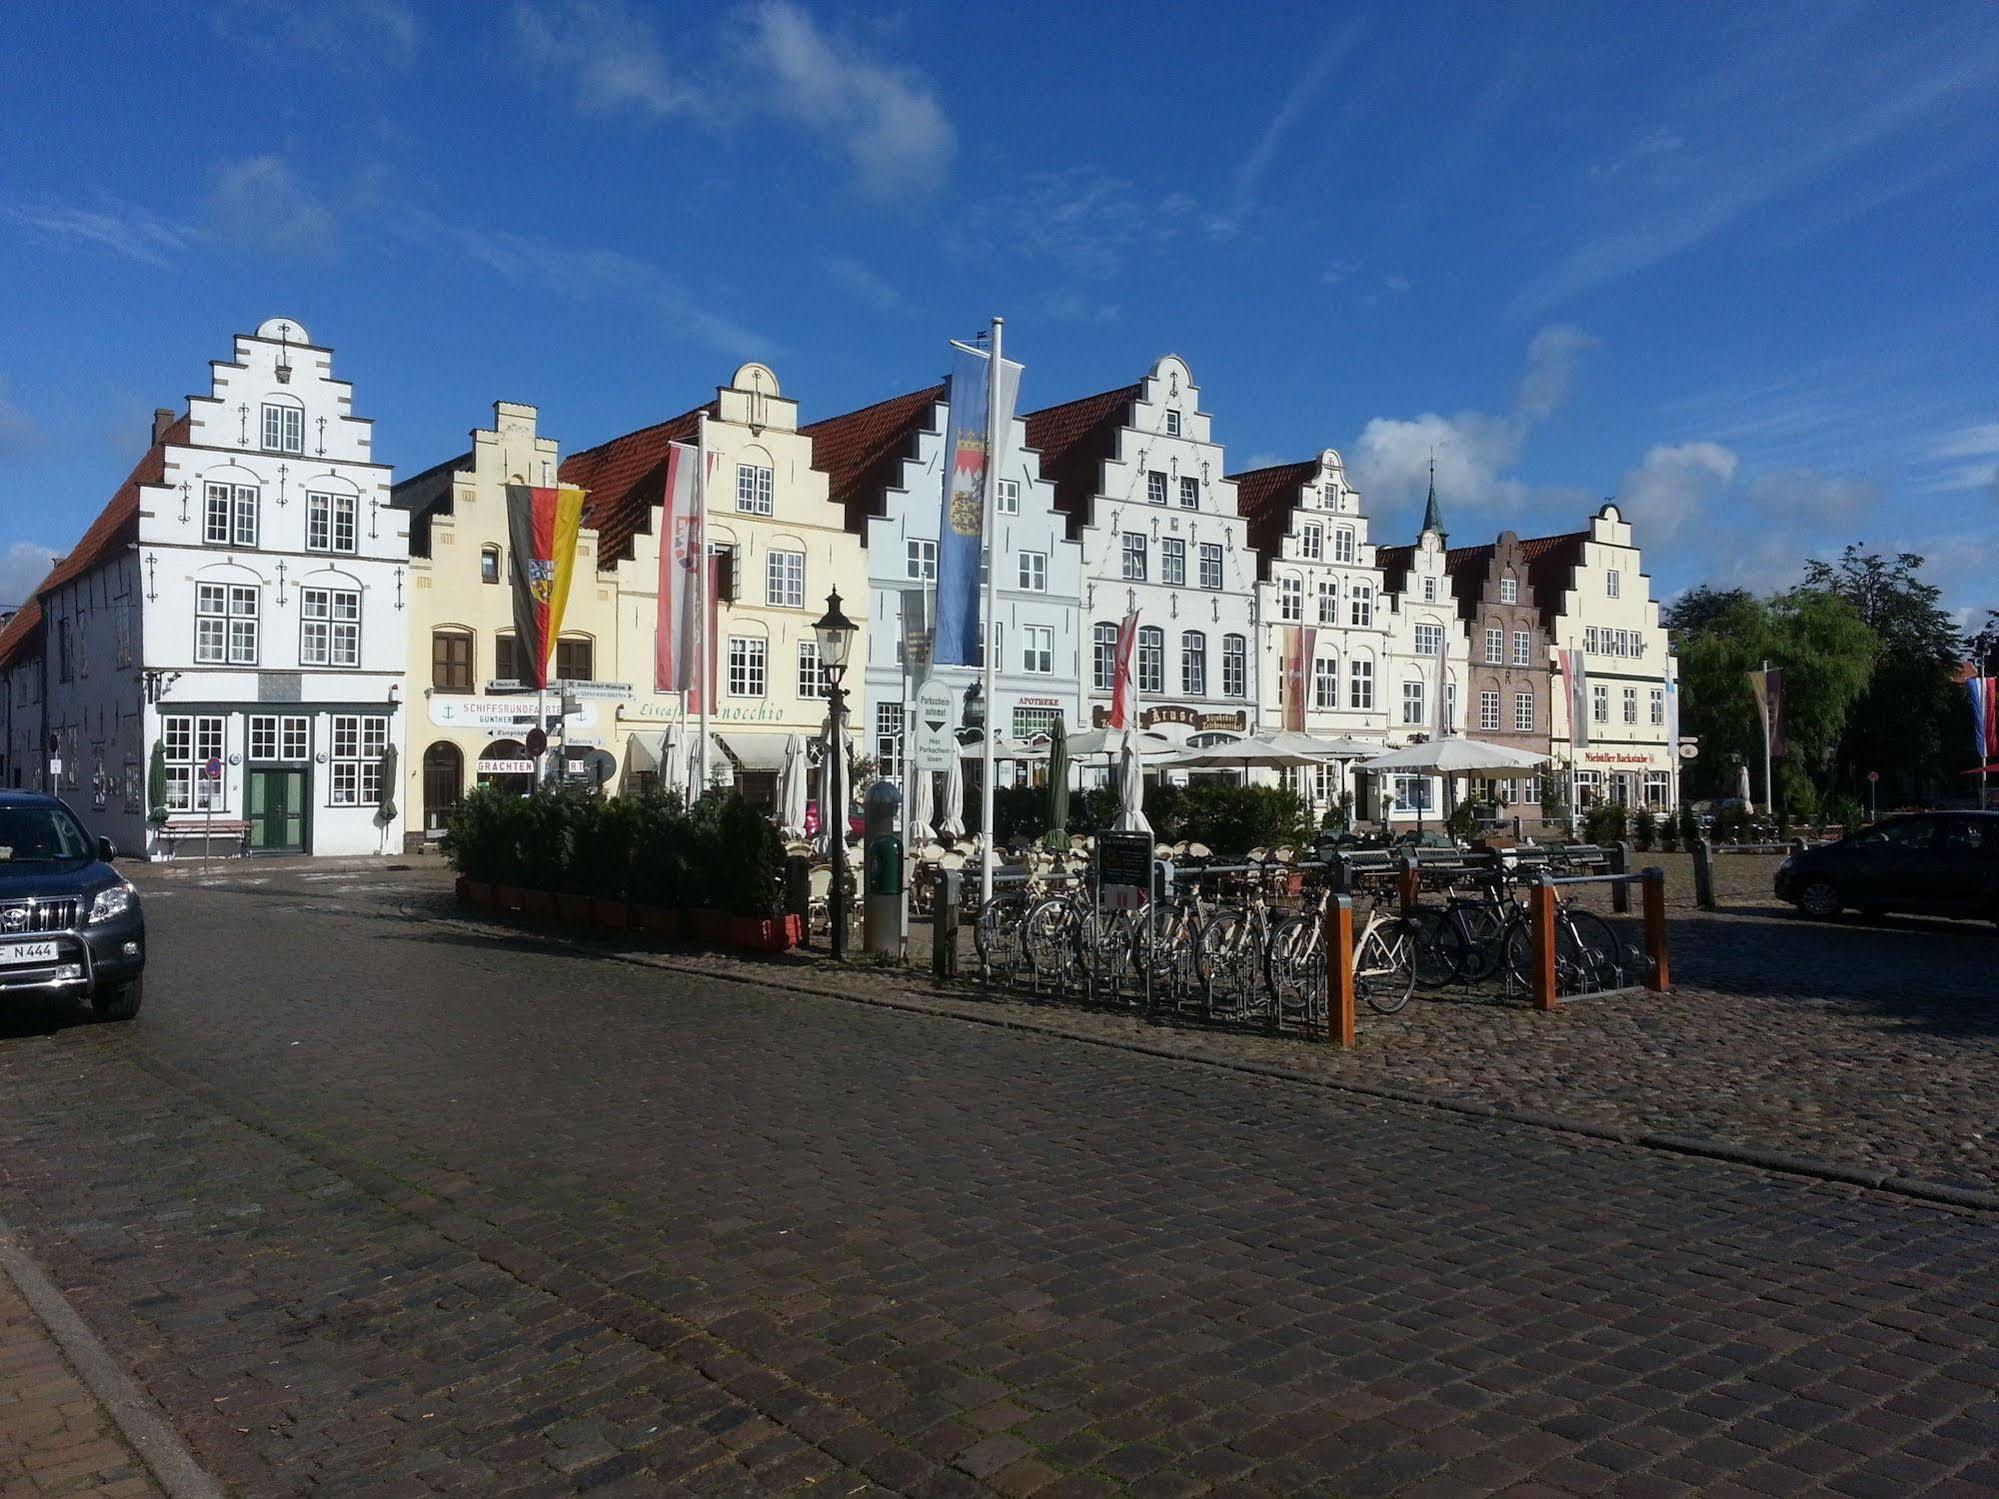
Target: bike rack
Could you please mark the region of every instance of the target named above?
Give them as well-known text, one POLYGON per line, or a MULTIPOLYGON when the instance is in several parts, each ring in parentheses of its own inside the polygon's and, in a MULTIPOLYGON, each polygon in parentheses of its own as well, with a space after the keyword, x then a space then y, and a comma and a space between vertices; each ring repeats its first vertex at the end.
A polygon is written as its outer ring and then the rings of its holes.
POLYGON ((1607 990, 1592 991, 1591 998, 1644 991, 1670 993, 1671 983, 1664 914, 1664 870, 1654 866, 1633 874, 1555 876, 1542 872, 1530 886, 1530 910, 1534 963, 1532 997, 1536 1010, 1553 1011, 1559 1003, 1556 969, 1556 888, 1583 885, 1618 887, 1641 885, 1647 969, 1643 983, 1607 990))

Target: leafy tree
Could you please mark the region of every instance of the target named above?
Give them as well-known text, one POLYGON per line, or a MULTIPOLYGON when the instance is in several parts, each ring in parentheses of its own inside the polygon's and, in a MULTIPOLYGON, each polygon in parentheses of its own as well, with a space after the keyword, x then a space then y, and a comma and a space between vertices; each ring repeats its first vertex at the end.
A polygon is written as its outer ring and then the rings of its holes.
POLYGON ((1986 621, 1979 631, 1970 637, 1968 655, 1970 660, 1980 668, 1980 674, 1991 675, 1999 672, 1999 609, 1987 610, 1986 621))
POLYGON ((1744 589, 1716 589, 1703 584, 1687 591, 1662 612, 1662 622, 1678 645, 1707 632, 1717 620, 1725 617, 1738 605, 1752 601, 1753 596, 1744 589))
POLYGON ((1901 795, 1918 796, 1935 787, 1956 755, 1946 748, 1966 739, 1951 732, 1966 712, 1953 682, 1966 644, 1952 617, 1940 605, 1941 590, 1918 577, 1924 560, 1918 553, 1898 553, 1890 560, 1850 543, 1837 562, 1807 561, 1802 588, 1846 601, 1877 639, 1873 670, 1834 747, 1834 784, 1851 788, 1863 785, 1867 770, 1880 769, 1886 783, 1901 795))

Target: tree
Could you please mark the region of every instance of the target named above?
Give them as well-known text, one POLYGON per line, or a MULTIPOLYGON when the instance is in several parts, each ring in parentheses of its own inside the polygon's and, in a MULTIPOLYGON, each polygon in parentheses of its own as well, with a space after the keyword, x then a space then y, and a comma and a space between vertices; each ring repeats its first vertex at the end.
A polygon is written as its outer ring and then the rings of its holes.
MULTIPOLYGON (((1831 753, 1874 669, 1878 641, 1851 606, 1834 595, 1800 589, 1766 601, 1744 594, 1724 604, 1679 649, 1683 726, 1700 736, 1702 754, 1691 766, 1696 784, 1709 795, 1733 792, 1739 764, 1747 764, 1761 799, 1762 729, 1748 675, 1766 662, 1784 672, 1785 758, 1794 786, 1799 775, 1815 786, 1826 783, 1831 753)), ((1808 794, 1797 790, 1787 799, 1804 803, 1808 794)))
POLYGON ((1878 640, 1873 671, 1835 746, 1835 784, 1857 791, 1869 770, 1879 770, 1895 795, 1921 798, 1934 790, 1946 771, 1953 728, 1963 711, 1952 681, 1966 644, 1952 617, 1939 605, 1942 590, 1918 578, 1924 559, 1916 553, 1898 553, 1891 561, 1850 543, 1836 563, 1808 560, 1801 588, 1846 600, 1878 640))
POLYGON ((1968 639, 1968 655, 1971 662, 1979 668, 1979 674, 1988 675, 1999 674, 1999 609, 1987 610, 1986 620, 1980 630, 1968 639))
POLYGON ((1753 600, 1753 596, 1745 589, 1716 589, 1703 584, 1687 591, 1663 611, 1662 623, 1672 634, 1677 645, 1705 633, 1717 619, 1725 617, 1736 606, 1753 600))

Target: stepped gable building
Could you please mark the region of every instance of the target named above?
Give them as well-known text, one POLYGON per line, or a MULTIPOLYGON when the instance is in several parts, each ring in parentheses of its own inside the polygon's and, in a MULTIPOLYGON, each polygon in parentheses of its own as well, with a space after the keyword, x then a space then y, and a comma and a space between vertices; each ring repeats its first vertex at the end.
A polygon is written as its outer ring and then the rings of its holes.
MULTIPOLYGON (((905 724, 910 721, 917 675, 908 668, 904 624, 921 631, 934 614, 943 454, 949 415, 948 386, 940 384, 807 425, 816 467, 826 474, 831 498, 842 507, 847 529, 865 540, 869 592, 848 606, 852 617, 867 611, 868 747, 882 775, 906 780, 905 724)), ((1032 739, 1060 720, 1073 729, 1084 720, 1080 687, 1082 546, 1072 538, 1025 433, 1025 419, 1015 417, 1006 471, 996 475, 994 534, 986 565, 997 567, 994 702, 987 706, 986 723, 1001 736, 1032 739)), ((982 678, 977 667, 936 667, 936 677, 962 695, 982 678)), ((1026 762, 1004 762, 1001 773, 1022 779, 1031 768, 1026 762)))
MULTIPOLYGON (((1259 701, 1266 706, 1265 729, 1284 724, 1283 665, 1293 629, 1312 631, 1313 647, 1303 719, 1305 731, 1319 736, 1386 743, 1387 703, 1381 689, 1387 650, 1388 615, 1382 604, 1383 582, 1358 492, 1348 483, 1339 453, 1328 447, 1316 459, 1231 475, 1257 561, 1259 637, 1257 651, 1259 701)), ((1343 787, 1341 767, 1329 765, 1290 779, 1316 808, 1328 803, 1343 787)))
POLYGON ((232 359, 212 362, 211 393, 190 398, 187 415, 156 412, 145 456, 0 638, 9 685, 9 783, 60 791, 124 850, 187 851, 211 839, 217 851, 358 854, 401 845, 401 804, 381 778, 387 752, 402 747, 408 598, 406 516, 389 505, 390 469, 376 461, 369 420, 353 415, 351 385, 332 377, 332 354, 294 320, 274 318, 235 340, 232 359), (148 807, 147 787, 156 746, 165 760, 164 806, 148 807), (40 677, 30 703, 22 677, 40 677))
POLYGON ((1665 810, 1678 806, 1679 748, 1669 740, 1668 681, 1677 678, 1677 667, 1632 530, 1613 501, 1605 503, 1582 531, 1521 542, 1541 618, 1553 650, 1581 650, 1587 675, 1586 744, 1575 745, 1567 703, 1556 676, 1551 678, 1551 748, 1559 769, 1573 770, 1579 810, 1606 799, 1627 806, 1665 810))
MULTIPOLYGON (((820 735, 826 723, 825 685, 813 626, 836 589, 863 632, 855 652, 866 651, 867 601, 867 564, 861 546, 829 498, 826 475, 813 465, 812 439, 797 428, 797 402, 785 397, 769 367, 752 361, 739 367, 713 400, 671 419, 572 455, 560 465, 560 478, 589 490, 584 521, 599 532, 597 567, 616 592, 618 679, 635 688, 630 701, 615 704, 614 730, 639 739, 634 760, 643 763, 665 753, 664 735, 696 731, 680 696, 651 693, 657 620, 659 551, 669 442, 696 443, 701 413, 708 414, 708 545, 722 560, 715 640, 717 696, 711 711, 711 777, 733 780, 753 802, 772 804, 789 737, 820 735)), ((867 721, 866 678, 851 670, 846 684, 855 725, 867 721)))
MULTIPOLYGON (((1415 545, 1376 549, 1387 601, 1387 696, 1389 740, 1398 746, 1463 732, 1463 687, 1468 667, 1467 630, 1460 616, 1447 565, 1447 539, 1432 473, 1421 530, 1415 545)), ((1438 777, 1397 776, 1386 790, 1394 799, 1387 807, 1370 806, 1364 815, 1381 816, 1385 809, 1390 820, 1436 819, 1444 810, 1443 788, 1438 777)))
MULTIPOLYGON (((533 783, 533 761, 523 741, 535 709, 534 698, 517 691, 527 672, 518 654, 514 620, 507 487, 518 482, 547 488, 557 482, 560 461, 557 441, 539 432, 536 406, 496 400, 492 427, 472 430, 470 450, 396 484, 392 503, 410 514, 412 683, 412 723, 403 794, 410 811, 411 843, 440 836, 452 811, 472 784, 490 784, 525 792, 533 783)), ((602 535, 587 523, 578 534, 576 569, 551 667, 551 681, 594 684, 623 679, 616 579, 602 572, 602 535)), ((559 693, 543 700, 543 723, 562 779, 618 789, 634 774, 653 773, 654 745, 632 745, 616 714, 627 704, 585 693, 566 716, 559 693)), ((649 697, 652 679, 647 655, 633 691, 649 697)))
POLYGON ((1257 727, 1256 677, 1251 650, 1257 630, 1257 563, 1219 445, 1184 360, 1167 354, 1137 383, 1028 414, 1026 440, 1038 453, 1072 537, 1082 542, 1082 609, 1089 633, 1081 687, 1093 724, 1109 714, 1119 621, 1130 611, 1139 615, 1134 665, 1141 725, 1194 745, 1247 734, 1257 727))

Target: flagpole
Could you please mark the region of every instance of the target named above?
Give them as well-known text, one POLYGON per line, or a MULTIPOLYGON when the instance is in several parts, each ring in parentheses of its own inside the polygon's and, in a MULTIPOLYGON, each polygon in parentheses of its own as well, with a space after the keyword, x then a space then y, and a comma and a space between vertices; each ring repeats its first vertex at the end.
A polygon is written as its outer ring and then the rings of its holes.
POLYGON ((999 721, 995 690, 995 668, 1000 645, 995 599, 998 562, 994 551, 995 505, 1000 437, 997 428, 1002 362, 1003 317, 992 318, 990 338, 982 535, 986 566, 985 593, 986 642, 983 671, 983 692, 986 708, 986 723, 982 749, 981 822, 984 839, 981 880, 982 904, 992 900, 996 844, 994 824, 994 741, 999 721))
POLYGON ((1774 717, 1769 680, 1769 666, 1767 658, 1763 661, 1763 703, 1762 724, 1764 731, 1763 751, 1764 755, 1766 804, 1764 817, 1774 820, 1775 816, 1771 744, 1774 717))
POLYGON ((706 532, 708 515, 707 434, 707 414, 704 408, 697 416, 697 454, 696 483, 699 547, 696 562, 695 654, 694 673, 698 688, 698 789, 688 800, 690 804, 705 793, 710 783, 710 699, 714 688, 709 630, 710 547, 706 532))

